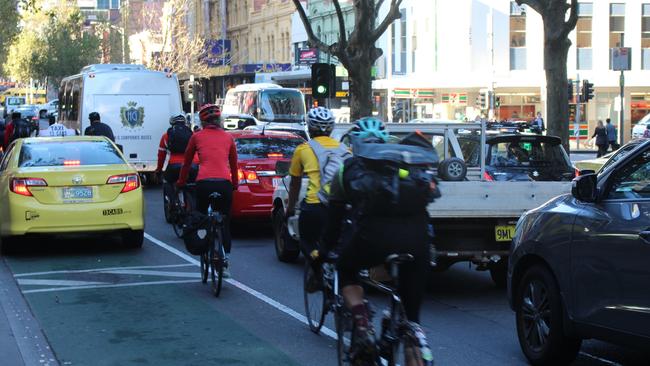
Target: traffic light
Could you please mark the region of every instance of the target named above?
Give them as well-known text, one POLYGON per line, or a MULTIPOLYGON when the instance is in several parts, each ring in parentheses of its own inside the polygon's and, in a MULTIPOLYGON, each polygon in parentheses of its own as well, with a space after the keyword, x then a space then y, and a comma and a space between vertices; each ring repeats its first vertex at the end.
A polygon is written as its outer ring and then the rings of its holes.
POLYGON ((572 79, 568 79, 567 89, 568 95, 568 100, 571 101, 573 100, 574 95, 574 90, 573 86, 574 84, 572 79))
POLYGON ((585 102, 587 102, 592 99, 594 98, 594 87, 593 89, 594 84, 589 82, 588 80, 584 80, 582 88, 582 94, 585 102))
POLYGON ((312 89, 312 96, 315 98, 322 98, 335 97, 336 92, 335 89, 336 72, 335 65, 323 63, 317 63, 312 65, 312 73, 311 77, 312 89))
POLYGON ((501 97, 497 96, 495 99, 495 106, 496 108, 500 107, 501 103, 501 97))
POLYGON ((188 101, 193 101, 194 99, 194 83, 188 81, 186 85, 187 85, 186 93, 188 101))
POLYGON ((478 97, 477 100, 479 108, 482 110, 488 109, 486 93, 481 92, 478 97))

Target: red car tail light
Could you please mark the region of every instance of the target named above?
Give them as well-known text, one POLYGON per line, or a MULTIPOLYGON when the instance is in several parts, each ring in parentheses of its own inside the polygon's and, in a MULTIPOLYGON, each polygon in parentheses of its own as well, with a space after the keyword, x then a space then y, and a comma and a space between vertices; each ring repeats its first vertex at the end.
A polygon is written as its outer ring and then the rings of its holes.
POLYGON ((140 182, 139 178, 137 174, 126 174, 122 175, 115 175, 108 178, 107 184, 125 184, 121 192, 122 193, 130 192, 140 187, 140 182))
POLYGON ((484 172, 483 177, 485 181, 492 182, 494 181, 494 179, 488 172, 484 172))
POLYGON ((80 160, 65 160, 63 163, 64 166, 79 166, 80 164, 80 160))
POLYGON ((46 180, 39 178, 12 178, 10 185, 10 190, 15 193, 20 195, 27 196, 32 196, 32 193, 30 192, 29 187, 40 186, 40 187, 47 186, 46 180))
POLYGON ((267 156, 268 158, 273 159, 281 159, 285 156, 281 153, 268 153, 267 156))
POLYGON ((257 173, 254 171, 248 171, 240 169, 238 171, 238 176, 239 184, 259 183, 259 179, 257 173))

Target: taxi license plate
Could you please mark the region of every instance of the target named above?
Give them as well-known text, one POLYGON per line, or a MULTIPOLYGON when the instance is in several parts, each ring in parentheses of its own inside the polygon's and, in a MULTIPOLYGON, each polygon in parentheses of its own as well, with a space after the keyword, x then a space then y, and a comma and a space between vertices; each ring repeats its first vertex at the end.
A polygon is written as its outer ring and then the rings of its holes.
POLYGON ((279 186, 282 179, 283 178, 273 178, 272 180, 272 184, 274 188, 275 188, 279 186))
POLYGON ((495 226, 495 237, 496 241, 501 242, 512 241, 513 238, 515 234, 515 226, 513 225, 505 225, 501 226, 495 226))
POLYGON ((63 199, 66 200, 91 199, 93 198, 93 192, 92 187, 64 187, 62 193, 63 199))

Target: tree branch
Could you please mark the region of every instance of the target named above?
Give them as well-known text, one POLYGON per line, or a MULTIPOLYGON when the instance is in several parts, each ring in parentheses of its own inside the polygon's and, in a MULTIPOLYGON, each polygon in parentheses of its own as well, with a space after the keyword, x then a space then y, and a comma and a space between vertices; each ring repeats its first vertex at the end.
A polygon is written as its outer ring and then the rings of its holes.
POLYGON ((345 23, 343 13, 340 5, 339 0, 333 0, 334 7, 335 7, 339 25, 339 45, 340 49, 343 49, 347 43, 347 36, 345 27, 345 23))
MULTIPOLYGON (((516 0, 517 5, 521 6, 522 5, 527 5, 531 7, 534 10, 541 15, 543 15, 545 11, 544 7, 544 2, 543 4, 541 0, 516 0)), ((548 4, 546 1, 545 3, 548 4)))
POLYGON ((378 0, 375 6, 375 13, 378 14, 380 9, 384 2, 384 0, 378 0))
POLYGON ((324 52, 330 53, 332 52, 331 47, 327 45, 323 42, 314 34, 313 29, 305 11, 300 2, 300 0, 293 0, 294 5, 295 5, 308 36, 308 40, 309 44, 315 47, 324 52))
POLYGON ((371 43, 375 43, 394 21, 400 19, 401 15, 399 8, 403 0, 391 0, 391 6, 389 11, 382 23, 375 29, 370 39, 371 43))
POLYGON ((564 38, 569 36, 567 35, 576 27, 578 18, 578 0, 571 0, 570 9, 570 14, 569 18, 564 25, 560 37, 564 38))

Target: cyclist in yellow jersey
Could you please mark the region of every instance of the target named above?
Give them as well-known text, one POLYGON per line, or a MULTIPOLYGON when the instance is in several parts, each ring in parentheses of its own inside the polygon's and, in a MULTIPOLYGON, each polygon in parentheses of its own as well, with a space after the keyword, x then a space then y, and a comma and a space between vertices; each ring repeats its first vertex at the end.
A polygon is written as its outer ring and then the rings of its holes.
MULTIPOLYGON (((286 216, 288 218, 294 215, 296 205, 301 188, 302 178, 306 174, 309 180, 305 199, 301 202, 299 222, 300 247, 303 254, 311 264, 318 254, 318 242, 326 225, 327 211, 318 194, 321 189, 321 181, 319 160, 309 143, 304 143, 297 147, 293 155, 289 172, 291 179, 286 216)), ((330 110, 321 106, 310 110, 307 117, 308 126, 310 137, 325 149, 335 149, 341 146, 339 142, 329 137, 334 127, 334 117, 330 110)), ((318 265, 313 265, 314 270, 319 271, 318 265)))

